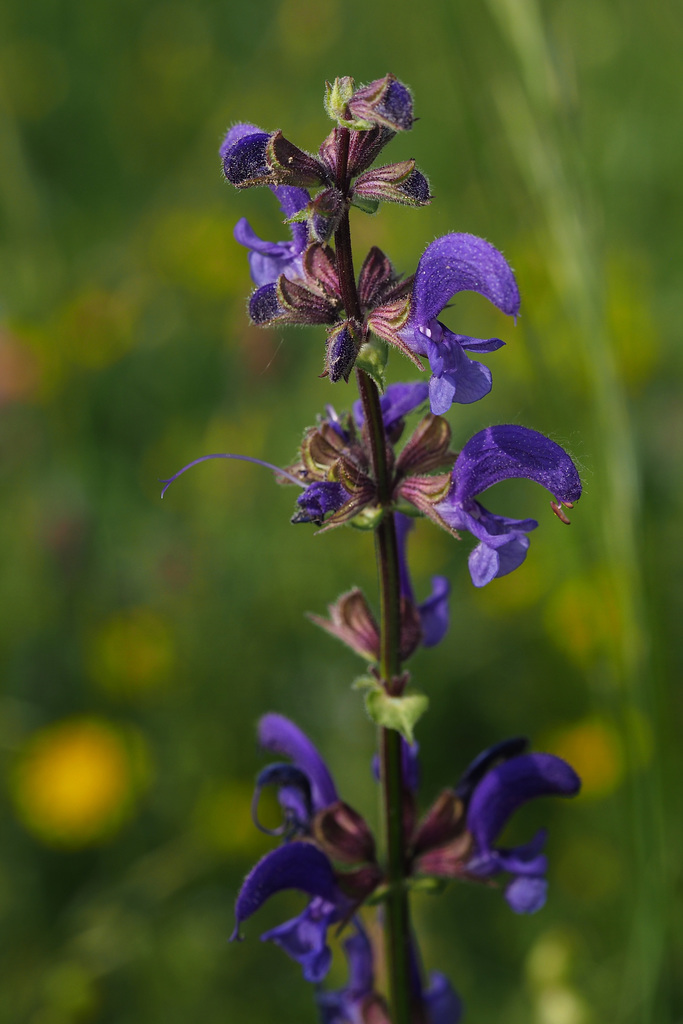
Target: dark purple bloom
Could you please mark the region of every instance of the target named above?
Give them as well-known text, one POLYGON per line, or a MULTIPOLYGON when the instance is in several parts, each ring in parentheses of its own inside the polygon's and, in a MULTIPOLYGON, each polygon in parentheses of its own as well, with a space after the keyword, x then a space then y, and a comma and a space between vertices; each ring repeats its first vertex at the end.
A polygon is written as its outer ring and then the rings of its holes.
POLYGON ((505 479, 526 478, 542 485, 554 496, 552 507, 560 516, 559 504, 569 507, 581 496, 581 484, 577 470, 570 456, 557 444, 538 432, 516 425, 500 425, 487 428, 472 437, 459 454, 452 471, 452 486, 446 498, 434 506, 436 513, 452 528, 468 531, 480 541, 469 557, 469 568, 474 585, 480 587, 516 569, 525 559, 529 543, 527 534, 539 525, 534 519, 518 520, 491 513, 476 500, 476 496, 489 487, 505 479))
POLYGON ((332 957, 331 951, 327 943, 327 929, 341 918, 340 908, 335 901, 328 901, 317 897, 312 900, 301 914, 261 935, 261 941, 272 941, 302 966, 304 980, 314 983, 320 983, 328 973, 332 957))
POLYGON ((430 984, 423 994, 423 998, 427 1011, 429 1024, 458 1024, 462 1017, 463 1005, 461 1000, 448 979, 442 972, 432 971, 429 977, 430 984))
POLYGON ((359 919, 354 919, 355 931, 343 944, 348 966, 348 983, 344 989, 317 993, 316 998, 322 1024, 347 1024, 360 1021, 363 1002, 372 994, 374 985, 373 959, 371 943, 359 919))
MULTIPOLYGON (((303 274, 302 255, 307 245, 308 231, 306 223, 294 223, 290 227, 292 237, 291 241, 275 242, 262 241, 255 233, 246 218, 241 218, 235 226, 234 235, 237 241, 249 250, 249 263, 252 280, 259 287, 275 283, 282 273, 289 279, 301 278, 303 274)), ((309 193, 304 189, 293 186, 270 186, 279 202, 285 218, 290 218, 308 205, 309 193)))
POLYGON ((491 373, 485 365, 466 357, 465 352, 484 353, 495 351, 505 343, 498 339, 477 339, 453 333, 438 320, 438 316, 457 293, 465 290, 476 291, 487 298, 504 313, 515 316, 519 311, 520 299, 513 272, 500 252, 483 239, 466 233, 453 233, 437 239, 427 247, 420 260, 415 276, 408 320, 398 332, 400 338, 411 352, 428 357, 432 373, 429 388, 431 411, 436 414, 444 414, 453 403, 471 403, 485 396, 491 390, 491 373))
POLYGON ((267 162, 266 153, 270 135, 254 125, 240 122, 229 129, 221 145, 219 152, 223 165, 224 174, 228 181, 239 187, 259 183, 265 183, 272 173, 267 162))
MULTIPOLYGON (((356 932, 343 943, 348 965, 349 977, 347 986, 341 990, 317 993, 317 1002, 323 1024, 360 1024, 367 1019, 363 1012, 376 1001, 383 1007, 383 1001, 374 992, 374 968, 372 947, 366 933, 358 919, 354 919, 356 932)), ((458 1024, 462 1011, 462 1003, 446 977, 439 972, 431 972, 427 989, 422 986, 418 964, 418 956, 413 942, 412 971, 412 981, 417 999, 425 1006, 427 1024, 458 1024)))
MULTIPOLYGON (((329 970, 331 955, 326 939, 328 927, 348 916, 350 903, 337 887, 334 870, 327 856, 311 842, 297 840, 286 843, 262 858, 246 878, 237 897, 235 912, 236 924, 232 938, 238 938, 240 924, 253 914, 272 895, 284 889, 298 889, 313 897, 301 914, 263 934, 261 939, 273 941, 302 966, 304 979, 319 983, 329 970)), ((312 742, 295 724, 283 716, 272 713, 264 716, 258 724, 259 744, 267 750, 291 759, 291 765, 274 764, 259 774, 255 794, 254 817, 260 791, 265 784, 272 783, 278 786, 278 797, 285 814, 285 827, 278 831, 290 840, 291 835, 308 836, 312 816, 338 801, 336 788, 327 766, 312 742)))
POLYGON ((315 746, 302 730, 286 717, 276 713, 269 713, 261 718, 258 727, 258 742, 263 749, 276 754, 290 758, 294 766, 306 775, 310 783, 312 803, 314 811, 322 810, 339 800, 333 779, 322 757, 315 746))
POLYGON ((411 129, 413 122, 413 104, 410 90, 392 75, 388 74, 383 78, 361 87, 353 93, 348 103, 348 109, 352 117, 374 124, 382 125, 394 131, 411 129))
POLYGON ((321 525, 326 514, 338 511, 349 500, 350 495, 339 483, 328 481, 321 481, 310 484, 297 499, 298 510, 293 517, 292 522, 297 523, 311 522, 321 525))
MULTIPOLYGON (((448 599, 450 592, 450 584, 447 578, 442 576, 433 576, 432 581, 432 593, 427 600, 416 606, 422 630, 422 646, 429 647, 437 645, 447 633, 449 623, 448 608, 448 599)), ((414 596, 408 568, 406 550, 408 533, 414 528, 413 519, 398 512, 395 516, 398 548, 401 595, 414 604, 414 596)))
POLYGON ((547 886, 546 878, 547 860, 542 851, 547 834, 541 829, 529 843, 510 849, 495 848, 494 844, 509 818, 523 804, 535 798, 548 795, 573 796, 580 790, 580 779, 567 763, 554 755, 543 753, 531 753, 513 757, 488 771, 474 789, 467 810, 467 826, 474 843, 473 852, 465 867, 468 874, 484 878, 503 872, 513 875, 504 897, 516 913, 534 913, 545 904, 547 886))

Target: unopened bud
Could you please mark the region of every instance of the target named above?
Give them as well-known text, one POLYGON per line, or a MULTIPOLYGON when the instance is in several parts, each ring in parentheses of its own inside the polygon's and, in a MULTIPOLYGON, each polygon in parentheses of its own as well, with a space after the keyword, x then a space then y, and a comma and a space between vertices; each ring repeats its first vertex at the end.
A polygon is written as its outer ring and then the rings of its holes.
POLYGON ((312 828, 314 837, 332 860, 348 864, 360 864, 375 861, 376 855, 375 840, 367 824, 362 816, 343 801, 338 801, 320 812, 314 819, 312 828))
POLYGON ((332 382, 337 382, 343 378, 347 382, 354 366, 361 342, 359 326, 355 321, 346 320, 333 328, 328 334, 326 358, 326 372, 332 382))
POLYGON ((410 90, 389 73, 384 77, 358 89, 348 102, 348 109, 351 116, 373 124, 382 125, 396 131, 411 129, 413 122, 413 105, 410 90))

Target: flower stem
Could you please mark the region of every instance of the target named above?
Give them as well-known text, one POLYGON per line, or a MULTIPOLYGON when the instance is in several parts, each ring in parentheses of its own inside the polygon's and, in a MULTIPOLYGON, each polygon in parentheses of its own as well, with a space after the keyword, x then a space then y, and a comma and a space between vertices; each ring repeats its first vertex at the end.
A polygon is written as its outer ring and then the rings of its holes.
MULTIPOLYGON (((385 908, 385 941, 392 1024, 422 1024, 423 1008, 416 1005, 411 983, 411 938, 408 896, 405 884, 406 869, 403 821, 403 790, 401 737, 397 731, 380 728, 380 767, 388 892, 385 908)), ((393 513, 386 510, 375 532, 375 547, 380 589, 380 619, 381 643, 380 674, 385 687, 391 691, 392 682, 400 673, 400 585, 397 540, 393 513)), ((365 418, 365 429, 369 440, 373 473, 377 485, 379 505, 387 507, 391 501, 391 480, 387 456, 387 441, 383 422, 378 388, 370 376, 357 367, 356 376, 365 418)), ((335 234, 336 261, 341 293, 347 315, 361 321, 362 315, 355 281, 348 208, 348 204, 335 234)), ((347 199, 350 183, 348 172, 349 130, 341 128, 337 152, 337 186, 347 199)))

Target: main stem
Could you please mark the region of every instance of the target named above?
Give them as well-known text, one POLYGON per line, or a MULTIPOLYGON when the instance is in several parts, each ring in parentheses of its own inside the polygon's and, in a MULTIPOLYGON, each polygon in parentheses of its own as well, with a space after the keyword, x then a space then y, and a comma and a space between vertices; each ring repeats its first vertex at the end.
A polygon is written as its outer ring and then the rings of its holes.
MULTIPOLYGON (((422 1008, 414 1005, 416 997, 411 985, 411 947, 408 896, 405 885, 406 869, 403 821, 403 790, 401 737, 397 731, 380 728, 380 766, 388 891, 385 907, 385 938, 389 991, 393 1024, 416 1024, 422 1020, 422 1008)), ((391 691, 392 681, 400 675, 400 584, 397 539, 393 512, 386 510, 375 532, 375 547, 380 589, 380 674, 385 687, 391 691)), ((387 509, 391 502, 391 482, 387 457, 387 443, 377 386, 369 375, 357 367, 356 374, 370 446, 372 467, 377 487, 379 504, 387 509)), ((354 273, 348 208, 335 233, 336 261, 342 297, 347 315, 360 322, 362 317, 354 273)), ((337 153, 337 184, 344 196, 348 196, 350 177, 348 173, 349 130, 340 129, 337 153)))

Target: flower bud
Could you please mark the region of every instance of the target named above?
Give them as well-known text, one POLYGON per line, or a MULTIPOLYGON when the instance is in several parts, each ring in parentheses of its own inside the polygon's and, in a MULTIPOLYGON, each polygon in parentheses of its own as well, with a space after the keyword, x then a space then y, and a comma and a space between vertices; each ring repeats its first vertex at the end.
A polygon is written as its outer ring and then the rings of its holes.
POLYGON ((332 83, 326 82, 326 88, 324 100, 325 109, 331 119, 344 123, 347 117, 347 105, 353 94, 354 88, 354 79, 349 76, 343 76, 334 79, 332 83))
POLYGON ((380 644, 379 627, 363 593, 360 589, 355 588, 341 596, 332 604, 328 606, 329 620, 313 614, 308 615, 310 620, 344 643, 360 656, 370 662, 379 661, 380 644))
POLYGON ((332 328, 328 335, 327 344, 325 373, 329 376, 330 381, 337 382, 343 378, 347 383, 361 344, 360 325, 355 321, 349 319, 332 328))
POLYGON ((354 195, 376 200, 396 202, 405 205, 420 206, 427 205, 432 199, 427 179, 415 166, 415 161, 411 159, 369 170, 360 175, 354 186, 354 195))
POLYGON ((223 168, 226 179, 237 188, 243 188, 268 183, 273 180, 271 169, 267 160, 267 149, 270 138, 269 134, 257 130, 253 133, 242 136, 230 145, 224 146, 223 168))
POLYGON ((375 840, 364 818, 343 801, 338 801, 320 812, 314 819, 312 827, 313 834, 317 842, 332 860, 348 864, 374 863, 376 856, 375 840))
POLYGON ((352 117, 374 124, 382 125, 395 131, 411 129, 413 122, 413 108, 412 97, 409 90, 390 73, 383 78, 375 81, 357 90, 348 102, 347 108, 352 117))

